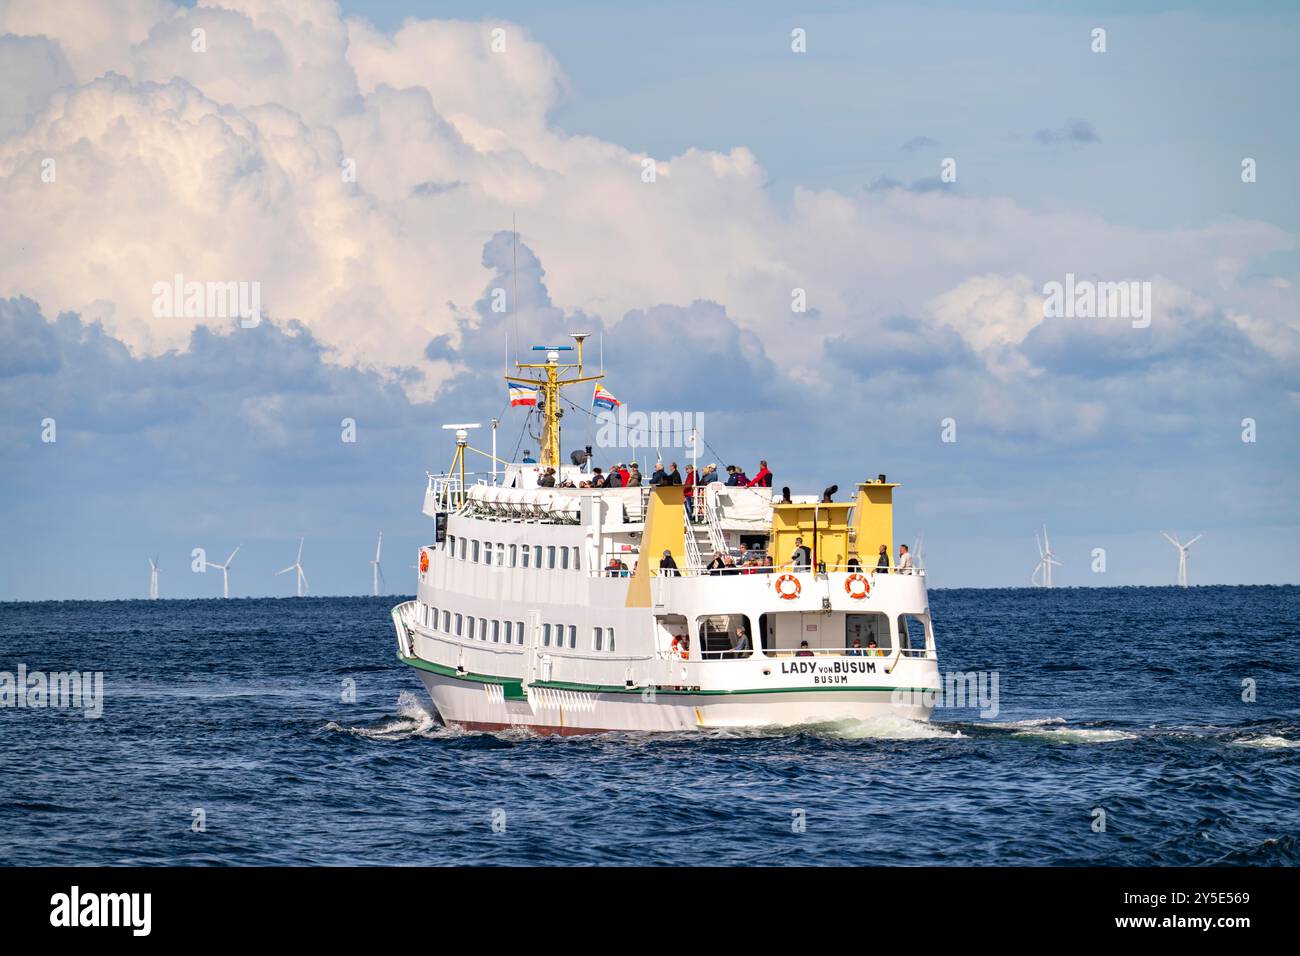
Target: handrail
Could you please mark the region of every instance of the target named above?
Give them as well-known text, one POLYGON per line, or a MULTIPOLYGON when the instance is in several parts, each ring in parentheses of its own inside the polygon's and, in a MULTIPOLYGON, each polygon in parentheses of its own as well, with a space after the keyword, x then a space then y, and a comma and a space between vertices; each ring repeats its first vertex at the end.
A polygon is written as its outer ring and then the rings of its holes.
POLYGON ((684 517, 685 545, 688 569, 692 573, 697 574, 703 571, 704 563, 698 547, 698 543, 690 514, 684 508, 683 513, 684 517))
MULTIPOLYGON (((844 566, 829 566, 824 570, 815 571, 808 569, 794 570, 788 565, 736 565, 725 569, 711 570, 704 568, 698 570, 678 569, 677 574, 670 574, 665 576, 702 577, 732 577, 756 575, 771 575, 792 574, 796 576, 824 577, 830 574, 841 574, 846 576, 853 573, 860 573, 867 577, 869 581, 874 581, 886 573, 882 570, 878 572, 873 568, 860 568, 844 566)), ((891 569, 889 573, 891 577, 927 577, 927 571, 922 568, 915 568, 901 572, 891 569)), ((652 575, 660 575, 660 569, 654 567, 650 569, 652 575)))

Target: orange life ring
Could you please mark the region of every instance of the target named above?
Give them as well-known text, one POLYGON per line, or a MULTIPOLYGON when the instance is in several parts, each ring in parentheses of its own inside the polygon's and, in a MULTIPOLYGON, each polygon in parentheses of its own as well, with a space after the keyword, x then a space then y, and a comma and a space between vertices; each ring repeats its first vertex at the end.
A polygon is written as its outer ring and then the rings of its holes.
POLYGON ((870 584, 865 576, 860 573, 853 573, 846 578, 845 585, 845 590, 849 597, 855 600, 862 600, 869 596, 871 588, 870 584), (855 588, 855 584, 861 584, 861 589, 855 588))
POLYGON ((427 552, 422 551, 419 564, 420 573, 427 573, 429 566, 429 560, 427 552))
POLYGON ((787 573, 780 576, 774 581, 774 586, 778 594, 781 599, 790 600, 799 597, 801 590, 801 585, 797 578, 792 574, 787 573), (785 590, 784 584, 787 582, 791 583, 795 586, 792 591, 785 590))

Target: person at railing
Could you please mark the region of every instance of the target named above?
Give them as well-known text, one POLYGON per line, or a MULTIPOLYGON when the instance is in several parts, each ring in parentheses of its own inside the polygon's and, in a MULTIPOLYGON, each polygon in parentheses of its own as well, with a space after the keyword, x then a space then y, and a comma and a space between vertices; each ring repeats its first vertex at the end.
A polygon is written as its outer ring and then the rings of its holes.
POLYGON ((874 638, 869 638, 867 646, 867 652, 868 656, 881 657, 886 656, 883 650, 879 648, 874 638))
POLYGON ((782 504, 792 504, 791 489, 787 486, 783 486, 782 491, 782 497, 779 503, 782 504))
POLYGON ((693 520, 695 515, 694 506, 694 500, 696 480, 696 474, 693 466, 688 466, 686 476, 684 483, 684 500, 685 508, 688 518, 693 520))
POLYGON ((728 477, 725 483, 728 486, 746 486, 749 480, 742 469, 737 466, 729 465, 727 467, 728 477))
POLYGON ((852 645, 846 652, 846 656, 862 657, 866 656, 866 652, 863 648, 860 638, 854 638, 852 645))
POLYGON ((635 461, 630 464, 626 474, 625 487, 640 487, 642 484, 642 476, 639 470, 639 465, 635 461))
POLYGON ((895 573, 906 574, 911 574, 913 566, 912 558, 909 552, 908 546, 904 544, 899 546, 899 553, 895 573))
POLYGON ((606 487, 611 488, 621 488, 624 484, 624 477, 623 465, 620 463, 612 467, 606 479, 606 487))
POLYGON ((793 570, 798 571, 806 571, 811 568, 812 554, 810 549, 804 546, 802 537, 795 538, 795 548, 789 563, 793 570))
POLYGON ((796 657, 813 657, 814 655, 813 651, 809 649, 808 641, 804 640, 800 642, 800 649, 795 654, 796 657))
POLYGON ((768 462, 765 460, 760 460, 760 467, 754 478, 746 482, 746 487, 771 487, 773 482, 773 476, 768 467, 768 462))
POLYGON ((601 468, 595 466, 592 471, 590 480, 582 483, 581 487, 599 488, 603 488, 607 487, 607 481, 601 468))
POLYGON ((670 550, 665 549, 659 563, 659 568, 661 576, 681 576, 670 550))
POLYGON ((652 486, 658 486, 666 483, 666 473, 662 461, 657 461, 654 472, 652 474, 649 483, 652 486))
POLYGON ((703 470, 697 483, 702 486, 721 481, 717 473, 716 464, 710 462, 703 470))
POLYGON ((628 570, 626 564, 616 556, 612 556, 606 570, 609 576, 614 577, 628 577, 628 570))
POLYGON ((740 569, 736 564, 734 557, 729 554, 723 555, 723 566, 721 570, 721 574, 726 575, 734 575, 740 573, 740 569))
POLYGON ((880 544, 876 572, 888 574, 890 571, 890 559, 888 549, 885 544, 880 544))
POLYGON ((715 551, 712 559, 706 566, 706 571, 710 574, 720 574, 724 565, 724 556, 721 551, 715 551))
POLYGON ((555 469, 549 466, 538 480, 539 487, 556 487, 555 469))
POLYGON ((522 459, 522 463, 529 464, 535 464, 536 460, 532 456, 531 450, 525 450, 522 459))
POLYGON ((731 650, 731 656, 736 657, 750 657, 750 641, 743 625, 738 625, 735 630, 735 636, 731 650))
POLYGON ((672 462, 667 473, 662 483, 668 485, 683 485, 683 480, 676 462, 672 462))

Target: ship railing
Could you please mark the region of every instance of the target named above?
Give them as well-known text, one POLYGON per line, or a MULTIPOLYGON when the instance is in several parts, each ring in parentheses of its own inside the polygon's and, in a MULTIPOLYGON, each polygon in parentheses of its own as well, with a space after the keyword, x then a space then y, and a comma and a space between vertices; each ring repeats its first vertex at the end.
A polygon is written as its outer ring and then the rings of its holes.
POLYGON ((428 481, 426 489, 426 513, 431 503, 437 511, 453 511, 459 508, 464 500, 464 491, 459 474, 445 474, 437 475, 430 473, 426 473, 428 481))
POLYGON ((796 569, 789 565, 753 565, 747 566, 739 564, 726 568, 710 570, 705 567, 699 569, 679 568, 675 571, 662 569, 655 567, 651 569, 652 576, 681 576, 685 577, 714 576, 727 577, 741 575, 768 574, 794 574, 798 576, 823 576, 829 573, 861 573, 870 581, 878 575, 889 574, 903 576, 911 575, 925 577, 926 573, 925 568, 913 568, 900 571, 891 567, 888 572, 883 569, 848 566, 819 566, 816 572, 806 568, 796 569))
POLYGON ((852 659, 875 660, 901 658, 924 659, 934 656, 926 647, 905 647, 900 651, 891 647, 867 648, 838 647, 824 648, 770 648, 757 652, 750 650, 730 650, 701 652, 698 656, 693 646, 688 661, 700 660, 706 662, 747 660, 756 658, 763 659, 779 659, 836 658, 847 657, 852 659))

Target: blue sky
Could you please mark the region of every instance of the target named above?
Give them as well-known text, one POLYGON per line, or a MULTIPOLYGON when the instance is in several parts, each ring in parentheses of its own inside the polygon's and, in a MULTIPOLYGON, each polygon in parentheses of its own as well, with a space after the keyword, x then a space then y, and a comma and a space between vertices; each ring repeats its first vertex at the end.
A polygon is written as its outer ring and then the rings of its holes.
MULTIPOLYGON (((807 493, 885 471, 901 482, 898 539, 924 534, 934 585, 1024 586, 1036 560, 1033 531, 1047 522, 1066 585, 1172 583, 1177 555, 1158 533, 1207 534, 1192 552, 1193 583, 1295 583, 1300 356, 1296 93, 1300 15, 1285 5, 1122 4, 865 5, 693 5, 343 3, 286 2, 282 20, 240 0, 197 9, 133 0, 77 32, 29 2, 0 3, 0 391, 0 510, 12 545, 0 559, 0 599, 145 596, 150 555, 161 554, 163 596, 218 596, 220 576, 189 572, 193 547, 220 561, 238 543, 231 588, 236 595, 286 594, 298 537, 314 594, 365 592, 377 532, 384 531, 386 579, 398 591, 428 524, 419 512, 425 470, 439 470, 452 451, 439 424, 501 415, 506 393, 498 377, 507 323, 490 308, 493 288, 509 288, 522 339, 582 328, 603 334, 609 388, 634 408, 703 412, 719 465, 771 460, 779 480, 807 493), (1156 308, 1150 329, 1111 319, 1050 321, 1037 314, 1041 285, 1068 272, 1102 281, 1150 280, 1156 308), (261 281, 268 320, 252 330, 224 318, 158 319, 149 313, 152 283, 180 272, 197 279, 261 281), (519 217, 518 276, 511 275, 510 216, 519 217), (485 52, 495 26, 508 31, 504 55, 485 52), (791 288, 807 289, 810 311, 790 313, 791 288), (943 158, 957 159, 957 182, 936 182, 943 158), (640 180, 643 156, 661 164, 658 183, 640 180), (807 29, 808 53, 789 51, 793 27, 807 29), (1088 50, 1094 26, 1107 29, 1107 53, 1088 50), (1241 158, 1257 159, 1258 182, 1241 182, 1241 158), (188 48, 193 26, 208 31, 203 56, 188 48), (357 420, 358 442, 339 441, 343 418, 357 420), (1096 547, 1107 549, 1106 574, 1089 570, 1096 547), (44 418, 57 420, 58 441, 40 441, 44 418), (958 441, 941 442, 941 421, 952 417, 958 441), (1242 442, 1242 419, 1256 420, 1257 441, 1242 442), (57 181, 40 181, 46 158, 57 160, 57 181), (336 172, 351 157, 359 173, 351 183, 336 172)), ((512 450, 523 422, 508 413, 499 437, 512 450)))

